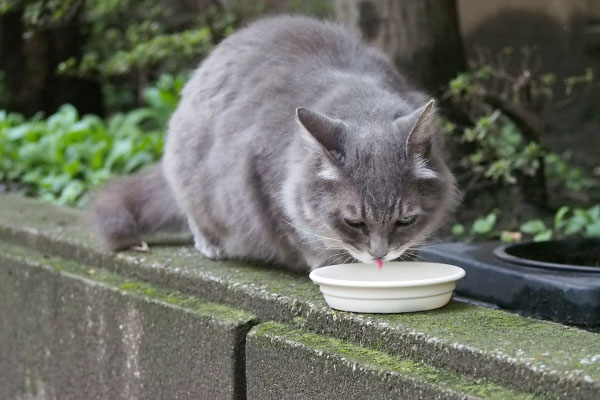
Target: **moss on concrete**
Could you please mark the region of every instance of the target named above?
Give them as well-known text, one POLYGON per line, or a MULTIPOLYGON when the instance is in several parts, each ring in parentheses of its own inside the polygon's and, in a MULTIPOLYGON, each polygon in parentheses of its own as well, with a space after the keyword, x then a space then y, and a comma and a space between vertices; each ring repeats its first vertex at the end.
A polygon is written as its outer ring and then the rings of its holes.
POLYGON ((358 364, 358 368, 378 370, 382 373, 391 372, 423 382, 425 385, 430 384, 440 385, 453 391, 486 399, 507 399, 522 400, 545 399, 550 398, 543 395, 537 394, 518 392, 481 379, 474 379, 456 374, 428 365, 392 355, 379 351, 363 347, 334 338, 303 331, 293 327, 273 322, 269 322, 255 327, 250 331, 249 336, 284 342, 292 346, 302 346, 312 352, 322 352, 343 362, 353 364, 358 364))
POLYGON ((153 399, 179 398, 218 399, 245 399, 245 338, 253 320, 248 314, 206 302, 109 273, 54 257, 47 257, 30 249, 10 245, 0 242, 0 399, 59 398, 130 398, 153 399))
POLYGON ((193 249, 179 249, 176 257, 172 249, 156 248, 151 255, 128 255, 157 265, 162 264, 166 268, 198 276, 202 279, 217 280, 228 284, 230 290, 245 290, 266 298, 288 299, 296 304, 303 316, 309 313, 323 314, 320 319, 335 320, 341 325, 368 325, 375 331, 397 332, 400 336, 409 333, 435 339, 431 343, 442 344, 467 352, 483 353, 521 364, 527 365, 540 372, 556 372, 580 376, 588 382, 600 382, 600 362, 586 362, 595 355, 600 355, 600 335, 564 325, 528 318, 498 310, 490 309, 453 301, 447 307, 427 312, 383 315, 379 314, 356 314, 329 310, 317 286, 311 283, 307 277, 268 267, 233 261, 229 262, 213 262, 196 255, 193 249))
POLYGON ((183 308, 198 314, 224 321, 237 325, 241 323, 255 323, 256 319, 252 314, 220 304, 205 301, 194 296, 184 294, 180 292, 157 287, 145 282, 131 280, 109 271, 88 267, 72 261, 63 259, 59 257, 46 255, 31 249, 13 245, 0 241, 0 253, 4 257, 22 260, 43 267, 49 268, 58 273, 64 273, 73 274, 95 282, 105 284, 137 296, 142 296, 183 308))
POLYGON ((470 346, 502 357, 513 358, 532 365, 542 371, 559 371, 578 370, 586 373, 592 380, 600 380, 600 362, 590 363, 585 360, 592 355, 600 355, 600 335, 575 328, 554 323, 527 318, 501 311, 452 301, 447 307, 425 313, 396 314, 384 316, 372 316, 378 323, 393 326, 405 326, 424 334, 434 336, 441 342, 456 346, 470 346))
POLYGON ((119 286, 120 289, 135 294, 155 299, 184 308, 188 309, 200 314, 205 315, 215 316, 219 318, 225 318, 237 321, 244 320, 248 322, 254 322, 255 318, 249 313, 220 304, 207 302, 194 296, 186 295, 178 291, 168 290, 154 287, 144 282, 135 282, 127 281, 119 286))

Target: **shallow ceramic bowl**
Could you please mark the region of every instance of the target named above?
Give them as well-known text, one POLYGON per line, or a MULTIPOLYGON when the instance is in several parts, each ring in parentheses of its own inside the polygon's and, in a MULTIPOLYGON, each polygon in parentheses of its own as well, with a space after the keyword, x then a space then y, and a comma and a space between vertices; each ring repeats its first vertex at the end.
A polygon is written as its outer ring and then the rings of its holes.
POLYGON ((367 264, 359 263, 334 265, 316 269, 310 273, 310 279, 319 286, 328 305, 336 310, 370 313, 391 313, 410 312, 428 310, 442 307, 449 302, 457 281, 465 275, 465 271, 461 268, 451 265, 438 263, 420 262, 386 262, 380 270, 375 264, 367 264))

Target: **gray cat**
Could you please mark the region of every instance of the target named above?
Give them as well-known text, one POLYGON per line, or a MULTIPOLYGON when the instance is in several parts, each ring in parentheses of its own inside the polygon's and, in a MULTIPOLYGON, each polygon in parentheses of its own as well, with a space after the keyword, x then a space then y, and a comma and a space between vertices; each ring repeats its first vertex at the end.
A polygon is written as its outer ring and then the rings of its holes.
POLYGON ((437 132, 435 104, 409 86, 383 53, 363 43, 357 35, 336 24, 303 17, 281 16, 260 20, 225 39, 200 66, 184 88, 180 104, 171 119, 162 163, 109 185, 97 195, 93 209, 97 230, 113 250, 139 242, 142 234, 187 223, 194 236, 196 249, 210 259, 237 258, 270 261, 296 269, 314 269, 327 264, 347 262, 354 258, 368 263, 395 259, 433 232, 458 200, 454 180, 442 158, 437 132))

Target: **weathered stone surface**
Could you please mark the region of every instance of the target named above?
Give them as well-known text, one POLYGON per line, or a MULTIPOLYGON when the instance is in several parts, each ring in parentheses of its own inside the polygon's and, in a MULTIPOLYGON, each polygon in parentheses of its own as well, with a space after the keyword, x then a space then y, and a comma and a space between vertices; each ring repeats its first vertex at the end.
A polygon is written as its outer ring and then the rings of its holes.
POLYGON ((50 257, 0 241, 0 399, 241 399, 245 398, 245 335, 256 319, 249 314, 224 306, 208 303, 178 292, 158 289, 148 284, 125 279, 115 274, 54 257, 50 257))
POLYGON ((362 399, 444 399, 496 399, 529 400, 546 398, 538 395, 517 392, 483 380, 476 380, 439 369, 432 366, 348 343, 322 335, 318 335, 277 323, 270 322, 255 327, 249 332, 247 344, 247 377, 248 399, 362 399))
POLYGON ((256 315, 262 321, 291 322, 301 316, 303 329, 332 336, 367 347, 380 349, 390 354, 428 362, 440 368, 475 377, 488 379, 526 391, 543 392, 558 397, 584 399, 600 399, 600 335, 552 323, 534 320, 503 312, 455 302, 442 309, 415 314, 376 315, 335 312, 328 308, 317 288, 306 276, 289 273, 275 266, 264 266, 236 261, 214 262, 205 259, 191 247, 153 246, 151 253, 125 252, 114 255, 102 250, 92 236, 87 225, 78 211, 43 204, 34 200, 5 196, 0 198, 0 238, 86 264, 105 268, 125 276, 241 308, 256 315))

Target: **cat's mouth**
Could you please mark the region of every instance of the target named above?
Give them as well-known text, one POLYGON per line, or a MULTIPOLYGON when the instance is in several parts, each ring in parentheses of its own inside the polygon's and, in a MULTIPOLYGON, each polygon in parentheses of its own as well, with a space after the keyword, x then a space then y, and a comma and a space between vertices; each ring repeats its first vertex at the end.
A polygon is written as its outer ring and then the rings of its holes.
POLYGON ((385 261, 390 261, 395 260, 399 258, 410 248, 415 244, 411 242, 409 242, 402 246, 398 249, 392 252, 388 253, 388 255, 382 260, 385 261))
MULTIPOLYGON (((365 251, 358 251, 349 247, 346 247, 345 250, 355 259, 363 263, 370 264, 376 264, 378 259, 374 257, 369 253, 365 251)), ((382 258, 379 259, 384 262, 395 260, 402 256, 414 243, 409 242, 402 246, 396 250, 392 251, 387 254, 382 258)))
MULTIPOLYGON (((376 264, 378 259, 374 257, 369 253, 365 251, 360 251, 360 252, 350 248, 346 248, 346 249, 353 258, 363 263, 370 264, 376 264)), ((380 259, 382 261, 389 261, 388 255, 386 255, 386 256, 380 259)))

